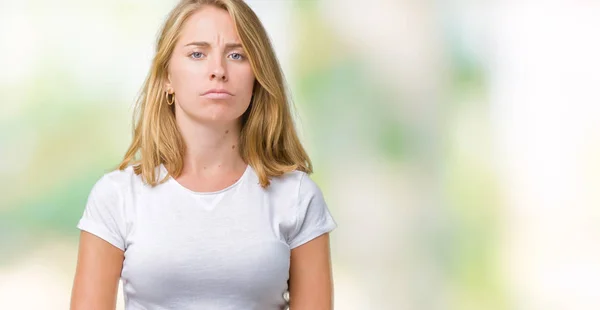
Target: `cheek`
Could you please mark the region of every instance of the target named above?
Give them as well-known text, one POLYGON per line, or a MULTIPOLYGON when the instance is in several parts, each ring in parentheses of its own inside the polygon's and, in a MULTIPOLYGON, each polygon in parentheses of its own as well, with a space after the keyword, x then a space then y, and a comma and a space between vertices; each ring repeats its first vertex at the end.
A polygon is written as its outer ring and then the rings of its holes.
POLYGON ((244 83, 243 87, 244 91, 244 95, 243 104, 247 106, 248 105, 249 105, 253 94, 253 90, 255 81, 254 75, 249 75, 244 79, 244 83))
POLYGON ((239 77, 240 75, 241 84, 243 88, 250 97, 252 94, 253 87, 255 82, 255 77, 253 72, 251 68, 249 67, 242 72, 241 71, 239 77))
POLYGON ((176 92, 179 92, 180 94, 197 91, 199 86, 202 80, 203 73, 200 66, 195 65, 191 64, 187 64, 180 62, 175 62, 170 69, 171 81, 176 92))

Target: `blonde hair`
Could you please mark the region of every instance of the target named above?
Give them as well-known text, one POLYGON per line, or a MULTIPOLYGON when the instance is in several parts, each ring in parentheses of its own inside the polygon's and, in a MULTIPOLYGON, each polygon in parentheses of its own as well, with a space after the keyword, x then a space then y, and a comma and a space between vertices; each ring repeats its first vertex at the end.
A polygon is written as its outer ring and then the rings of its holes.
POLYGON ((133 139, 118 169, 123 170, 133 164, 136 175, 141 175, 144 182, 152 186, 162 183, 167 180, 168 176, 159 181, 158 166, 162 163, 172 177, 177 177, 181 174, 186 146, 176 124, 173 107, 167 104, 165 84, 169 60, 184 24, 191 15, 206 5, 210 5, 226 10, 231 16, 243 47, 246 52, 256 79, 249 108, 241 117, 242 127, 240 137, 239 151, 244 161, 254 169, 263 188, 269 187, 270 178, 295 170, 312 173, 312 164, 297 135, 291 114, 282 71, 264 27, 254 12, 241 0, 183 0, 169 14, 157 40, 156 53, 147 77, 137 100, 133 123, 133 139))

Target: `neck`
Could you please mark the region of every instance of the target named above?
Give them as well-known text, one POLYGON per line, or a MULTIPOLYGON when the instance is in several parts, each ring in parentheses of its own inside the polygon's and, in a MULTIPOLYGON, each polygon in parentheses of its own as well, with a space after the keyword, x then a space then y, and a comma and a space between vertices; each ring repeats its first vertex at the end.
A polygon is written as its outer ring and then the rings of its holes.
POLYGON ((241 128, 239 121, 224 123, 219 123, 203 124, 195 122, 192 124, 182 120, 178 120, 178 125, 186 146, 182 174, 190 174, 199 176, 232 171, 241 169, 246 165, 241 156, 239 150, 239 139, 241 128))

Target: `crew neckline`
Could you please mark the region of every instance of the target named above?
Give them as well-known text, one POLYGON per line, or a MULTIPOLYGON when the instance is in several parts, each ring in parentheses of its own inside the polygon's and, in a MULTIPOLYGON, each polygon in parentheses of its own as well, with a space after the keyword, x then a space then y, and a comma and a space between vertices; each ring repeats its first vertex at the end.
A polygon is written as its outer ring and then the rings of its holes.
POLYGON ((178 182, 175 178, 170 175, 165 166, 161 163, 161 169, 168 175, 169 179, 167 182, 171 182, 176 186, 191 194, 195 195, 204 196, 220 194, 230 190, 236 187, 245 179, 249 172, 251 168, 249 164, 247 164, 245 169, 243 173, 236 182, 222 189, 216 191, 202 192, 194 191, 184 186, 178 182))

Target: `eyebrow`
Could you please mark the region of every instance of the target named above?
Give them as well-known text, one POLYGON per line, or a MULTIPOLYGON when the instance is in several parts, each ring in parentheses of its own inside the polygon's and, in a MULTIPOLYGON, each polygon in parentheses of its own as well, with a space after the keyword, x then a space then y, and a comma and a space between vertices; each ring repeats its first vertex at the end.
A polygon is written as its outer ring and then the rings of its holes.
MULTIPOLYGON (((210 43, 203 41, 195 41, 187 44, 183 47, 190 46, 194 46, 210 48, 211 47, 210 43)), ((227 43, 225 46, 225 50, 227 50, 239 48, 243 48, 242 44, 238 43, 227 43)))

